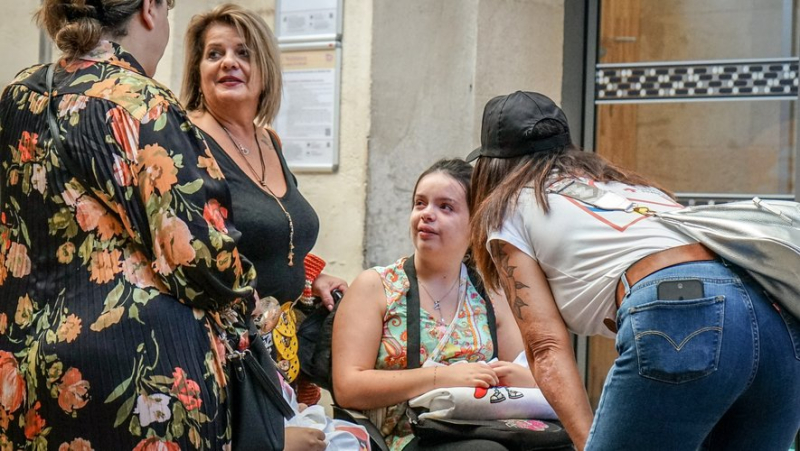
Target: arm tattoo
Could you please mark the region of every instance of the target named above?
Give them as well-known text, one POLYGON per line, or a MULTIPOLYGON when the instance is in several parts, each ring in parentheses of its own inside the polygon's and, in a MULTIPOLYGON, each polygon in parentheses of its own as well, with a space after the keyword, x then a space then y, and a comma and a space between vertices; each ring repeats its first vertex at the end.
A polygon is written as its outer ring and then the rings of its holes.
POLYGON ((519 320, 523 320, 522 308, 529 306, 518 294, 518 290, 530 287, 514 279, 514 273, 517 267, 509 265, 509 255, 505 252, 504 248, 507 244, 502 244, 495 240, 491 241, 491 252, 495 260, 496 267, 501 278, 501 282, 506 292, 507 299, 510 303, 515 316, 519 320))

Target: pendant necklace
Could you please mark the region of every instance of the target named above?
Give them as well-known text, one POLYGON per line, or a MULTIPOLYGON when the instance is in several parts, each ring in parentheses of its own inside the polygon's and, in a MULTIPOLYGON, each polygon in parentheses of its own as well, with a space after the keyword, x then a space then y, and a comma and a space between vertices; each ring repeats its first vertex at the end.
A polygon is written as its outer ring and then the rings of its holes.
POLYGON ((433 307, 438 313, 440 318, 436 323, 442 326, 446 326, 446 323, 444 319, 443 314, 441 310, 441 301, 445 299, 452 291, 454 287, 459 283, 460 277, 457 277, 446 293, 437 300, 433 297, 429 291, 422 282, 418 280, 418 283, 423 289, 433 302, 433 307))
POLYGON ((272 191, 266 183, 266 167, 264 157, 257 134, 255 127, 254 130, 254 136, 258 151, 261 167, 261 177, 259 178, 257 173, 245 156, 250 154, 250 150, 241 145, 233 136, 226 127, 217 121, 239 152, 243 155, 245 161, 248 167, 263 188, 276 202, 288 220, 289 230, 289 241, 288 266, 294 266, 294 245, 293 241, 294 235, 294 228, 293 219, 280 200, 272 191))

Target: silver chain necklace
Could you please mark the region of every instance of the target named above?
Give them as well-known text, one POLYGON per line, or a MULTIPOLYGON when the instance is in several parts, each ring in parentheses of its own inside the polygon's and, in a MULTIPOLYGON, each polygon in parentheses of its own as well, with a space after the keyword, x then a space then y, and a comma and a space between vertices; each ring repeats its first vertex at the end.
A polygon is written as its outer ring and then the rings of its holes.
POLYGON ((433 297, 429 291, 422 282, 418 279, 418 283, 423 289, 433 302, 433 308, 438 312, 440 319, 436 322, 441 325, 446 325, 443 314, 441 310, 441 301, 445 299, 452 291, 453 289, 458 283, 460 279, 460 274, 454 281, 446 293, 437 300, 433 297))

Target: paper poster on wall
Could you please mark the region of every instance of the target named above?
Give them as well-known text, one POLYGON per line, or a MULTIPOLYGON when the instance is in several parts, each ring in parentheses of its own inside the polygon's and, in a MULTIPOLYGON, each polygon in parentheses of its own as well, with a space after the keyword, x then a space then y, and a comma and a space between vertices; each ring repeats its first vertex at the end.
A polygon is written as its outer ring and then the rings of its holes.
POLYGON ((282 141, 284 157, 292 170, 302 171, 329 172, 335 171, 338 165, 338 126, 339 84, 338 49, 334 48, 292 51, 283 51, 281 57, 283 68, 283 96, 280 110, 273 124, 282 141))
POLYGON ((341 0, 278 0, 276 7, 276 20, 277 36, 281 42, 286 42, 312 40, 337 40, 341 34, 341 0))

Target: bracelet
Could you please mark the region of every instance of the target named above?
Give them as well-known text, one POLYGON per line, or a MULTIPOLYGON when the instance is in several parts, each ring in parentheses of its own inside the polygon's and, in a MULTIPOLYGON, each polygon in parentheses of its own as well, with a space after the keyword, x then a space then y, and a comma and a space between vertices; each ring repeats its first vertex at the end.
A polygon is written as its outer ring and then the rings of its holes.
POLYGON ((433 387, 435 390, 436 386, 436 374, 438 367, 434 367, 433 376, 433 387))

